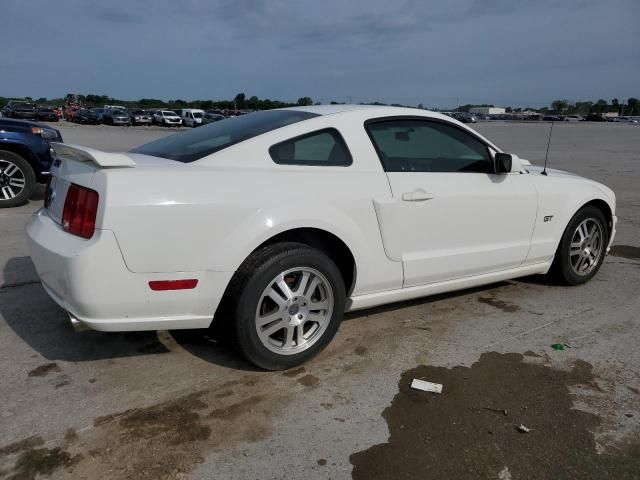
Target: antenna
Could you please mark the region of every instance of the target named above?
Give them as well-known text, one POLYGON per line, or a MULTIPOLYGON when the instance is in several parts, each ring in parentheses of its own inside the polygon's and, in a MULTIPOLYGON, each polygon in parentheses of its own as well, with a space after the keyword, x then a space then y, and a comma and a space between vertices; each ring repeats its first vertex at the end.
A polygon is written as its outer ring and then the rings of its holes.
POLYGON ((545 158, 545 161, 543 170, 541 174, 546 176, 547 174, 546 170, 547 166, 550 145, 552 134, 554 122, 552 120, 549 133, 548 142, 545 158))

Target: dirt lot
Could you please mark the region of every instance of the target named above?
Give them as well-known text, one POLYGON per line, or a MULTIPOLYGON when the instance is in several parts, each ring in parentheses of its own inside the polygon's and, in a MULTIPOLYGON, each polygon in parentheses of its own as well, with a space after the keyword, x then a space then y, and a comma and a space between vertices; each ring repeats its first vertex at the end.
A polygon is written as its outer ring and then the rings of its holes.
MULTIPOLYGON (((31 213, 40 207, 41 191, 29 205, 0 213, 0 478, 175 479, 413 478, 428 479, 640 479, 640 127, 634 125, 573 123, 555 126, 549 164, 604 182, 617 193, 619 222, 616 245, 597 277, 585 286, 574 288, 551 285, 540 278, 527 278, 476 289, 350 314, 329 349, 304 367, 283 373, 260 372, 202 332, 152 332, 121 334, 72 331, 64 312, 49 299, 38 282, 23 241, 23 228, 31 213), (413 377, 444 383, 444 393, 439 396, 409 389, 413 377), (551 348, 556 343, 569 345, 563 351, 551 348), (522 423, 530 433, 516 429, 522 423)), ((481 123, 476 128, 506 150, 541 164, 546 147, 548 124, 481 123)), ((80 127, 60 125, 65 141, 110 150, 123 150, 172 132, 157 128, 80 127)))

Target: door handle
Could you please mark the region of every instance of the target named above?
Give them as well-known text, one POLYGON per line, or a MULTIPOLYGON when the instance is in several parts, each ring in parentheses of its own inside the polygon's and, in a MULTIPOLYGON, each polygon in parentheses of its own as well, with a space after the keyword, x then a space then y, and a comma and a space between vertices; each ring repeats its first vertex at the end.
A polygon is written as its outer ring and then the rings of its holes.
POLYGON ((424 201, 432 199, 435 197, 434 194, 426 192, 422 190, 415 190, 411 192, 406 192, 402 194, 403 201, 424 201))

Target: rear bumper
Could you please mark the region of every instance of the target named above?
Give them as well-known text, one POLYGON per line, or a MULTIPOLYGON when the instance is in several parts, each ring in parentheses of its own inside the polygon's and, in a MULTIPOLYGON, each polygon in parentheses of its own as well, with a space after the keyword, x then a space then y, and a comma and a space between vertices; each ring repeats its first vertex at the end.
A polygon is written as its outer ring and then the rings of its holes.
POLYGON ((39 210, 27 224, 28 248, 45 290, 55 302, 68 312, 71 318, 95 330, 112 331, 153 330, 208 327, 233 272, 208 272, 133 273, 126 267, 114 233, 108 230, 97 230, 92 238, 88 240, 69 234, 49 218, 45 210, 39 210), (154 291, 149 288, 149 281, 197 277, 198 283, 194 290, 154 291))

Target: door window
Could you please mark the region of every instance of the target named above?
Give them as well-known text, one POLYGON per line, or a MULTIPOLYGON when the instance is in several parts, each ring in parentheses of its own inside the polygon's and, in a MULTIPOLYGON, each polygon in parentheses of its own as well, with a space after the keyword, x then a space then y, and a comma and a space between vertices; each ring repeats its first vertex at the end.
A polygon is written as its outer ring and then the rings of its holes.
POLYGON ((491 160, 487 147, 479 140, 470 134, 452 125, 440 122, 406 119, 400 119, 369 123, 366 127, 379 155, 386 172, 469 172, 492 173, 491 160))

